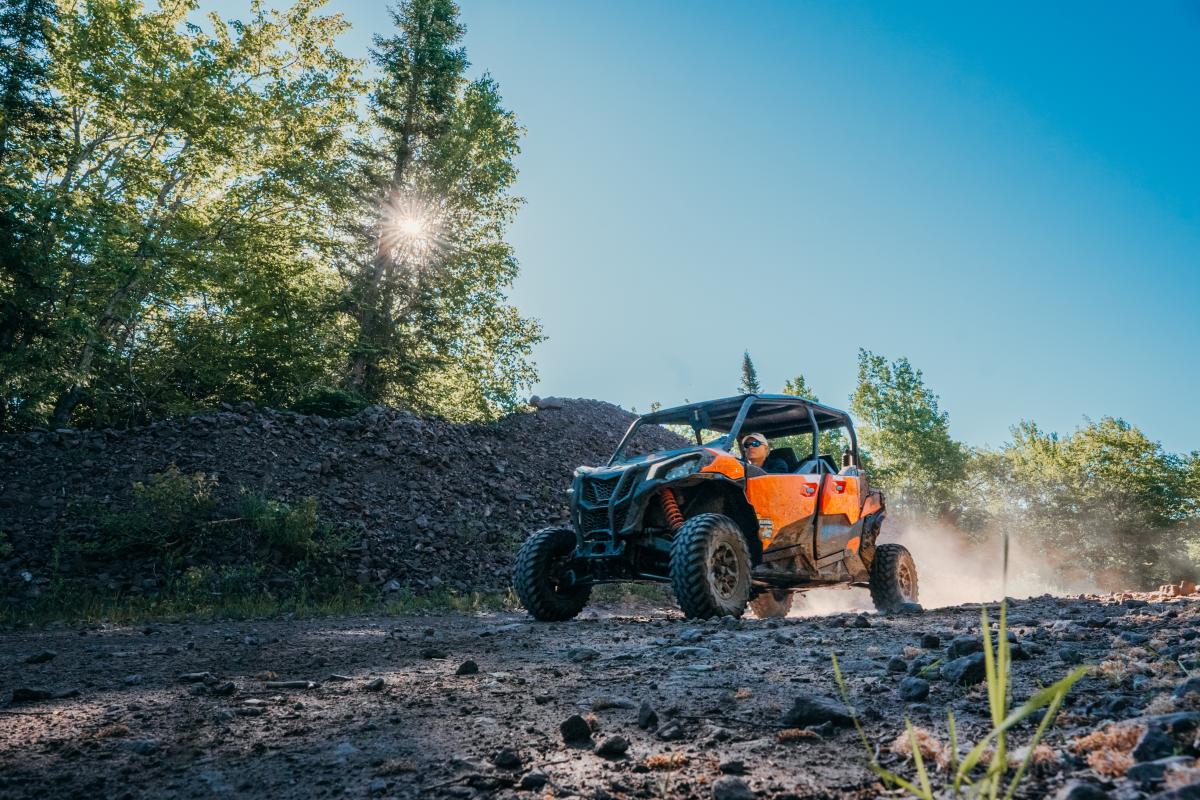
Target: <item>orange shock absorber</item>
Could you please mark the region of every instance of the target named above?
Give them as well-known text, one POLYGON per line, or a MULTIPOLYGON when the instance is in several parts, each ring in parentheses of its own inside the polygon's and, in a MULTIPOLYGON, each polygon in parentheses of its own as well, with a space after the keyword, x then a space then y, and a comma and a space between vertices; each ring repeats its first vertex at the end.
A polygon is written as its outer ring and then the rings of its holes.
POLYGON ((678 501, 673 491, 666 489, 662 489, 659 494, 664 514, 668 524, 673 531, 678 529, 684 524, 684 518, 679 506, 678 501))

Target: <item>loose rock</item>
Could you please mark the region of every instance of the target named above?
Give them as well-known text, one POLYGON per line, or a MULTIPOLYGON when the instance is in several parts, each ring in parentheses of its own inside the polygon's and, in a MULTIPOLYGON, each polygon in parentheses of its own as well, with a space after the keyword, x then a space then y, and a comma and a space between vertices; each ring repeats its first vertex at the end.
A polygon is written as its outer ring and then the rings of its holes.
POLYGON ((926 680, 910 676, 901 680, 899 689, 901 698, 908 702, 917 702, 925 700, 929 696, 930 684, 926 680))
POLYGON ((1108 800, 1109 794, 1096 784, 1084 781, 1071 781, 1061 788, 1055 795, 1055 800, 1108 800))
POLYGON ((1131 754, 1137 762, 1145 762, 1154 761, 1174 755, 1175 751, 1175 743, 1173 739, 1158 727, 1148 726, 1141 736, 1131 754))
POLYGON ((1195 759, 1188 756, 1174 756, 1136 764, 1127 771, 1126 776, 1129 780, 1147 786, 1160 782, 1164 777, 1167 770, 1173 766, 1189 766, 1194 763, 1195 759))
POLYGON ((961 685, 971 685, 983 681, 986 675, 985 659, 983 653, 973 653, 973 654, 952 660, 941 667, 940 673, 943 679, 961 685))
POLYGON ((783 715, 782 720, 785 725, 792 727, 800 727, 816 725, 828 722, 837 725, 849 725, 853 722, 844 707, 840 702, 827 697, 802 695, 794 699, 792 707, 783 715))
POLYGON ((504 747, 495 753, 491 760, 494 765, 502 769, 514 770, 520 768, 523 763, 522 759, 518 751, 510 747, 504 747))
POLYGON ((713 800, 754 800, 755 796, 753 792, 741 777, 726 776, 719 779, 713 784, 712 793, 713 800))
POLYGON ((603 757, 613 759, 622 757, 629 748, 629 741, 622 736, 616 735, 606 737, 596 748, 595 753, 603 757))
POLYGON ((653 729, 657 727, 659 719, 657 714, 653 706, 649 702, 644 700, 639 707, 637 723, 639 727, 644 730, 653 729))
POLYGON ((592 734, 591 726, 581 715, 576 714, 569 717, 560 724, 559 729, 564 742, 574 745, 590 743, 592 734))

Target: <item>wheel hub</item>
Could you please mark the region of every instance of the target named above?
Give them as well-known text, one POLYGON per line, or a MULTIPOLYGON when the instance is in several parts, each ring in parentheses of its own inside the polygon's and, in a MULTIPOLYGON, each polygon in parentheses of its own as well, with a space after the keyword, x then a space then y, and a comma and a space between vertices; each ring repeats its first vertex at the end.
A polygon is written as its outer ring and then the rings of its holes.
POLYGON ((726 542, 720 542, 715 547, 710 558, 709 571, 709 581, 714 590, 723 598, 727 599, 733 596, 737 587, 739 570, 736 554, 731 546, 726 542))
POLYGON ((902 595, 906 600, 911 601, 914 595, 915 575, 911 567, 902 561, 897 568, 897 580, 902 595))

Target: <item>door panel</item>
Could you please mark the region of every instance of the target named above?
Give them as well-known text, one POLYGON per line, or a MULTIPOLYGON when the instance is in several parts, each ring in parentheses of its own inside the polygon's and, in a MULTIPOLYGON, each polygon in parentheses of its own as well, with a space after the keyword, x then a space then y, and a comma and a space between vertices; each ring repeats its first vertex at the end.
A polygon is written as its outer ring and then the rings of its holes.
POLYGON ((857 524, 861 516, 862 503, 860 478, 855 476, 829 475, 825 478, 824 486, 821 492, 820 515, 818 522, 817 545, 816 549, 818 558, 834 555, 843 551, 859 527, 857 524))
POLYGON ((811 534, 819 487, 819 476, 808 475, 770 474, 749 478, 747 482, 747 496, 756 511, 760 521, 760 535, 765 547, 800 543, 802 533, 811 534))
POLYGON ((861 513, 860 481, 859 477, 831 475, 826 478, 824 490, 822 494, 821 509, 822 516, 845 515, 851 524, 857 521, 861 513))

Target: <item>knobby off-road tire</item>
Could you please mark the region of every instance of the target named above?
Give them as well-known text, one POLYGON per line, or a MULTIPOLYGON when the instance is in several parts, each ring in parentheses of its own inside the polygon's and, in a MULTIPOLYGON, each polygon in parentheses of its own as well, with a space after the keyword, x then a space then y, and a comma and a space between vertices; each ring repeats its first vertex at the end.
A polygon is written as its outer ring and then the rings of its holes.
POLYGON ((768 590, 750 600, 748 606, 755 616, 760 619, 784 617, 789 613, 793 600, 793 593, 781 590, 768 590))
POLYGON ((875 607, 882 612, 894 612, 905 603, 914 603, 918 601, 918 581, 915 563, 910 553, 904 546, 896 544, 883 544, 876 547, 869 580, 870 593, 875 607))
POLYGON ((708 618, 716 616, 741 616, 745 611, 751 586, 751 563, 748 548, 739 528, 729 517, 715 513, 703 513, 688 519, 676 533, 672 544, 670 560, 670 575, 673 591, 682 610, 688 618, 708 618))
POLYGON ((526 540, 517 556, 513 582, 514 588, 524 608, 536 619, 542 621, 564 621, 575 617, 585 606, 589 598, 591 589, 590 585, 568 587, 563 585, 564 575, 576 545, 575 532, 564 529, 544 529, 533 534, 526 540))

